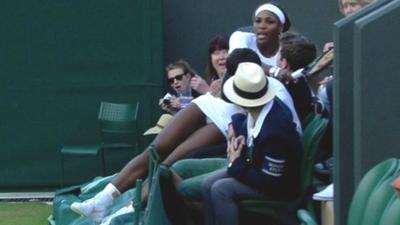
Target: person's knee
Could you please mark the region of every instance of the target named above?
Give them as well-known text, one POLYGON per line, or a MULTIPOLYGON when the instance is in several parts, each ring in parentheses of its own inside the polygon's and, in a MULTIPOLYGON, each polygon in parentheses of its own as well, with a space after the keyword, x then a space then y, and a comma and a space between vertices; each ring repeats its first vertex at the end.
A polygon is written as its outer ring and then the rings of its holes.
POLYGON ((213 200, 219 200, 224 199, 231 198, 231 194, 229 190, 229 188, 232 184, 228 182, 225 180, 217 180, 212 186, 210 190, 211 194, 213 200))
POLYGON ((170 149, 169 145, 170 144, 165 141, 162 141, 162 139, 158 139, 156 138, 151 144, 150 146, 155 149, 158 155, 162 158, 166 158, 169 154, 170 153, 169 150, 170 149))
POLYGON ((211 188, 213 184, 214 181, 211 179, 207 178, 201 183, 201 187, 203 199, 208 198, 206 197, 210 195, 211 188))
POLYGON ((160 150, 165 148, 165 144, 163 142, 156 138, 156 140, 155 138, 151 144, 151 148, 152 147, 157 150, 158 153, 160 150))

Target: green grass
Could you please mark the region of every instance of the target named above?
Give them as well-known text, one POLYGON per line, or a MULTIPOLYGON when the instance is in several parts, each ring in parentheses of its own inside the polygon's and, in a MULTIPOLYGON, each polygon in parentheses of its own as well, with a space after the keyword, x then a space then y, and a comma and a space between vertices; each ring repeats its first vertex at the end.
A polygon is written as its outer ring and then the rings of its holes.
POLYGON ((22 203, 0 203, 0 225, 44 225, 48 224, 47 219, 51 213, 52 209, 52 206, 42 203, 34 202, 36 203, 28 203, 24 202, 22 203))

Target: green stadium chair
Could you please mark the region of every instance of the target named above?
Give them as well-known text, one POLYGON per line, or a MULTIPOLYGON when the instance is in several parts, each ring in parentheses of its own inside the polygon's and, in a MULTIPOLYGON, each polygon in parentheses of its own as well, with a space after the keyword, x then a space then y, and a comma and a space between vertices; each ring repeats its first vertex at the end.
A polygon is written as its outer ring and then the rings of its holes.
POLYGON ((327 119, 323 118, 319 115, 316 115, 308 124, 304 131, 302 140, 304 152, 302 167, 302 174, 301 195, 298 202, 289 202, 265 200, 244 200, 239 202, 239 206, 242 211, 264 215, 275 219, 284 223, 291 223, 296 220, 296 212, 298 207, 300 207, 305 200, 306 206, 309 210, 313 211, 312 201, 309 201, 307 195, 309 194, 312 187, 312 168, 317 150, 328 123, 327 119), (287 216, 289 212, 289 216, 287 216))
MULTIPOLYGON (((318 149, 318 145, 322 138, 328 123, 327 119, 323 118, 319 115, 312 115, 303 135, 303 142, 304 154, 302 167, 302 184, 301 188, 302 198, 306 198, 306 195, 310 193, 312 178, 312 167, 314 163, 315 155, 318 149)), ((277 219, 282 218, 279 213, 283 212, 294 204, 293 202, 289 202, 271 201, 263 199, 261 200, 245 200, 238 203, 242 211, 244 210, 246 215, 250 212, 271 217, 277 219)), ((201 182, 210 174, 202 174, 204 175, 197 176, 184 180, 179 186, 177 192, 185 199, 191 201, 197 201, 201 200, 201 182)), ((223 167, 225 160, 223 159, 208 159, 212 161, 204 169, 204 170, 224 168, 223 167), (222 160, 220 164, 218 160, 222 160)), ((184 170, 184 166, 176 167, 179 163, 173 165, 172 169, 178 172, 184 170)), ((299 206, 296 205, 296 208, 291 211, 293 211, 291 221, 296 220, 296 211, 299 206)), ((313 209, 312 201, 308 201, 307 209, 313 209)), ((190 160, 185 162, 190 164, 190 160)))
POLYGON ((400 212, 399 214, 400 206, 400 201, 399 197, 395 196, 394 196, 391 201, 390 204, 387 205, 385 210, 381 217, 380 224, 380 225, 395 224, 400 224, 400 212))
POLYGON ((137 142, 134 143, 130 140, 137 140, 138 136, 137 135, 137 122, 139 106, 139 103, 133 104, 123 104, 117 103, 101 102, 98 118, 100 125, 100 134, 103 142, 102 144, 102 148, 128 148, 137 147, 137 142))
POLYGON ((160 159, 155 148, 151 145, 148 149, 149 153, 148 174, 148 179, 147 179, 149 191, 146 208, 145 206, 144 208, 141 202, 142 196, 141 197, 142 187, 142 181, 138 180, 136 184, 135 192, 133 200, 133 206, 135 210, 133 213, 133 217, 131 214, 120 216, 116 221, 112 221, 111 225, 166 225, 170 225, 171 223, 165 211, 160 187, 160 174, 161 172, 159 163, 160 159), (123 223, 120 221, 126 221, 123 223))
POLYGON ((205 158, 200 160, 198 159, 188 159, 179 161, 171 166, 171 170, 175 172, 183 178, 182 182, 176 187, 176 190, 179 195, 186 200, 191 201, 196 201, 200 202, 202 199, 202 182, 209 176, 213 173, 217 172, 221 169, 225 169, 227 163, 226 158, 205 158))
POLYGON ((349 213, 348 224, 356 225, 358 224, 369 225, 378 224, 380 217, 385 209, 385 206, 395 194, 395 193, 391 184, 400 173, 400 164, 398 159, 389 159, 379 164, 369 171, 363 178, 359 185, 357 190, 354 195, 350 206, 349 213))
MULTIPOLYGON (((62 185, 65 185, 66 166, 69 160, 66 160, 66 156, 70 157, 74 157, 74 160, 79 160, 85 157, 95 157, 97 161, 97 173, 88 175, 88 177, 92 177, 95 175, 100 175, 105 176, 106 174, 105 151, 114 150, 128 150, 134 152, 136 152, 138 148, 137 139, 138 141, 137 132, 138 134, 137 121, 138 117, 139 103, 133 104, 126 104, 105 102, 101 102, 98 117, 100 131, 101 143, 93 145, 69 145, 65 146, 61 149, 62 185)), ((83 167, 83 163, 75 165, 75 171, 85 173, 85 169, 90 170, 93 166, 93 164, 83 167)))
MULTIPOLYGON (((121 215, 115 217, 110 221, 110 225, 169 225, 171 224, 165 212, 160 187, 160 174, 161 172, 159 164, 160 160, 158 155, 154 146, 149 146, 148 180, 147 178, 149 193, 146 207, 142 205, 141 198, 142 186, 144 182, 140 178, 136 182, 136 187, 127 191, 113 201, 113 205, 108 209, 106 214, 109 215, 113 214, 123 207, 127 205, 132 201, 134 212, 121 215)), ((70 205, 76 201, 83 201, 93 197, 115 178, 116 174, 112 176, 102 178, 98 178, 91 182, 82 185, 65 188, 56 191, 55 198, 53 204, 53 213, 48 219, 50 224, 65 225, 71 224, 82 225, 95 225, 94 221, 88 218, 81 216, 70 210, 70 205)))
MULTIPOLYGON (((400 200, 395 190, 392 186, 393 181, 400 175, 400 161, 397 159, 387 159, 374 167, 365 175, 359 184, 352 200, 348 215, 348 225, 394 225, 400 224, 400 200)), ((317 224, 307 210, 299 210, 297 214, 298 218, 301 222, 302 225, 313 225, 317 224)))
POLYGON ((308 124, 313 120, 315 116, 316 116, 318 115, 314 112, 309 113, 306 117, 305 117, 303 121, 301 121, 302 125, 302 127, 307 127, 308 124))

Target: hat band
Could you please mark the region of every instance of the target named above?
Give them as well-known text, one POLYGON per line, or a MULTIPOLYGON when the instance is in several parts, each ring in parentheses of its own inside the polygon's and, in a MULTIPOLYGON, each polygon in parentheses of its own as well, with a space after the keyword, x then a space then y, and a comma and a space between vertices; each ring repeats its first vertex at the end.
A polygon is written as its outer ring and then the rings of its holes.
POLYGON ((164 126, 162 126, 158 124, 156 124, 156 127, 163 129, 164 129, 164 126))
POLYGON ((258 99, 264 96, 268 89, 268 85, 265 85, 262 89, 257 92, 247 92, 240 89, 233 83, 233 88, 236 94, 241 97, 247 99, 258 99))

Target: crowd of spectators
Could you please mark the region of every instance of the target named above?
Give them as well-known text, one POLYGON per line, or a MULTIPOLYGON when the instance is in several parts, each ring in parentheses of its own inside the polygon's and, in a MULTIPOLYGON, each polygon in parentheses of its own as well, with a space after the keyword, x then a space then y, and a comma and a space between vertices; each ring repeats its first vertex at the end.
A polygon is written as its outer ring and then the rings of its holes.
MULTIPOLYGON (((299 198, 301 165, 303 153, 301 141, 304 122, 308 116, 316 113, 315 100, 318 96, 328 96, 323 108, 328 109, 326 116, 331 119, 331 80, 325 80, 320 90, 327 90, 315 94, 309 86, 307 76, 291 77, 294 72, 307 66, 316 59, 317 48, 309 39, 298 33, 290 32, 291 22, 286 12, 275 3, 267 3, 258 7, 253 13, 253 26, 238 28, 229 38, 225 35, 217 35, 209 42, 208 51, 207 66, 203 75, 196 73, 186 61, 179 60, 168 65, 165 70, 168 83, 173 91, 160 99, 159 104, 162 110, 172 115, 168 120, 168 125, 151 134, 158 134, 151 143, 156 149, 162 160, 162 165, 171 171, 174 184, 183 197, 202 201, 204 205, 204 224, 239 224, 238 200, 265 198, 288 201, 295 201, 299 198), (202 176, 202 183, 189 194, 180 188, 182 183, 197 176, 202 176)), ((139 178, 143 178, 147 175, 148 152, 145 150, 129 162, 121 171, 116 178, 94 197, 83 202, 76 202, 71 205, 72 210, 97 222, 101 222, 105 215, 106 210, 120 194, 134 187, 135 181, 139 178)), ((340 9, 346 17, 370 2, 358 0, 339 0, 340 9)), ((328 43, 323 47, 327 51, 333 47, 333 43, 328 43)), ((331 136, 327 135, 327 145, 331 145, 331 136)), ((332 156, 331 151, 328 146, 328 158, 332 156)))

